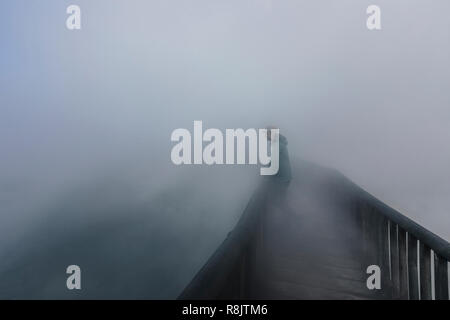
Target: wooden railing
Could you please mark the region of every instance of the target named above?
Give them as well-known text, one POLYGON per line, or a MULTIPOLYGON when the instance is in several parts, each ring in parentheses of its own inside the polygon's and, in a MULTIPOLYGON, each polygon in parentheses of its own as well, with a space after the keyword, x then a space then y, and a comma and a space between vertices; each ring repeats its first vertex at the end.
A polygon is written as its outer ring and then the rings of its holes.
MULTIPOLYGON (((340 203, 345 205, 361 230, 363 259, 365 266, 375 264, 380 266, 382 281, 382 299, 396 299, 426 300, 433 298, 433 286, 435 299, 449 300, 448 265, 450 258, 450 244, 444 240, 380 201, 341 175, 335 186, 331 186, 340 203)), ((252 238, 257 232, 262 214, 266 209, 267 195, 271 193, 270 182, 261 186, 251 199, 239 222, 218 249, 179 296, 179 299, 218 299, 227 298, 240 299, 249 297, 249 280, 254 270, 248 270, 250 256, 248 248, 252 238)))
POLYGON ((251 270, 248 270, 248 248, 251 240, 260 225, 261 216, 265 209, 266 205, 268 183, 263 183, 252 196, 235 228, 229 233, 224 241, 179 296, 178 299, 241 299, 248 298, 248 276, 251 270))
POLYGON ((360 188, 352 185, 359 190, 355 193, 360 195, 354 203, 354 210, 361 223, 363 234, 363 245, 365 249, 367 262, 376 262, 382 270, 382 279, 386 287, 392 287, 391 298, 395 299, 426 300, 432 299, 434 286, 434 299, 439 300, 449 300, 448 265, 450 258, 450 244, 444 240, 380 201, 360 188))

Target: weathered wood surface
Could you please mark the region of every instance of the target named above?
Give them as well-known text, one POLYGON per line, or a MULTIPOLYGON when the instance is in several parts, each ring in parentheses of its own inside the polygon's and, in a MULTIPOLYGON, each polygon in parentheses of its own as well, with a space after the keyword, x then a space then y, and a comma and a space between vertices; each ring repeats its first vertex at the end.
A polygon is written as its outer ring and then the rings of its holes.
POLYGON ((390 271, 391 275, 392 293, 394 298, 399 298, 400 292, 400 288, 399 265, 399 258, 398 235, 398 226, 390 222, 390 247, 391 267, 390 271))
POLYGON ((432 298, 431 272, 431 253, 430 248, 426 245, 420 241, 419 247, 420 265, 420 294, 421 300, 431 300, 432 298))
POLYGON ((417 252, 418 248, 417 243, 417 239, 412 235, 408 233, 408 279, 409 285, 408 290, 409 300, 418 300, 420 296, 419 297, 418 262, 418 254, 417 252))
MULTIPOLYGON (((389 208, 357 186, 336 171, 303 162, 294 168, 292 182, 287 186, 269 178, 251 201, 238 224, 224 242, 180 295, 180 299, 373 299, 418 298, 419 289, 417 279, 418 275, 416 237, 409 236, 407 243, 406 232, 418 230, 419 238, 426 238, 422 229, 404 219, 394 210, 389 208), (382 282, 381 290, 369 290, 366 283, 369 276, 366 272, 369 265, 380 265, 382 282), (397 223, 403 225, 399 229, 397 223)), ((430 257, 422 246, 420 273, 422 298, 431 297, 430 288, 431 280, 428 276, 430 257)), ((449 251, 444 242, 430 233, 430 243, 438 243, 438 251, 445 254, 449 251)), ((437 265, 440 278, 445 279, 442 262, 437 265)))
POLYGON ((398 239, 399 261, 399 298, 404 300, 408 300, 408 281, 407 258, 407 245, 406 232, 402 228, 398 228, 398 239))
POLYGON ((437 254, 434 254, 435 282, 435 300, 449 300, 449 294, 448 271, 448 262, 437 254))
MULTIPOLYGON (((392 289, 369 290, 366 285, 367 276, 366 269, 371 264, 378 264, 384 252, 373 254, 373 261, 367 261, 362 245, 363 239, 362 229, 354 217, 361 214, 355 205, 356 199, 347 193, 340 176, 318 167, 305 165, 297 171, 298 179, 294 178, 288 187, 279 192, 279 185, 270 183, 263 196, 256 197, 265 204, 252 200, 241 220, 222 245, 179 297, 189 299, 242 298, 261 299, 377 299, 389 297, 392 289), (241 251, 245 258, 237 258, 241 251)), ((376 229, 372 230, 372 239, 367 245, 371 253, 380 245, 387 246, 387 220, 386 230, 376 229), (386 236, 386 240, 378 236, 379 231, 386 236)))

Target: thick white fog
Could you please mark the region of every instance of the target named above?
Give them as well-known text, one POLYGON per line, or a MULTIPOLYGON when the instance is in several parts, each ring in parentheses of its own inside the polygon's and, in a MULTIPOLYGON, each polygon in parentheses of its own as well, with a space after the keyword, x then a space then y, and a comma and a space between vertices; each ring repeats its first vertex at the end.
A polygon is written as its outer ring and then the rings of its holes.
POLYGON ((221 207, 210 217, 206 214, 189 216, 190 210, 171 218, 154 216, 155 224, 178 223, 182 232, 184 224, 206 224, 213 240, 203 252, 211 252, 235 222, 251 193, 259 168, 255 166, 218 168, 174 166, 170 160, 171 132, 178 127, 192 130, 193 120, 202 120, 206 128, 259 128, 274 124, 288 138, 290 155, 335 168, 377 197, 440 236, 450 240, 450 37, 449 1, 444 0, 305 1, 291 0, 178 0, 26 1, 20 0, 2 4, 0 24, 1 49, 0 54, 0 253, 10 252, 12 245, 59 216, 70 216, 70 224, 104 222, 108 214, 126 218, 130 208, 180 184, 199 190, 191 200, 193 206, 206 207, 205 212, 221 207), (65 28, 66 7, 75 1, 82 9, 82 30, 70 31, 65 28), (366 9, 369 4, 378 4, 382 11, 382 30, 370 31, 366 28, 366 9), (91 194, 92 198, 75 198, 64 204, 68 196, 80 193, 91 194))

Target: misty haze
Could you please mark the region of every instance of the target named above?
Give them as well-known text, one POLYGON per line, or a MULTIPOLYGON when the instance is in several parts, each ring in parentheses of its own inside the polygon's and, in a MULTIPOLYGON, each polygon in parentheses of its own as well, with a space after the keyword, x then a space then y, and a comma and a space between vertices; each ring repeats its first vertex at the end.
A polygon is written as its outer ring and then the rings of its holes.
MULTIPOLYGON (((77 1, 82 10, 82 30, 70 31, 65 27, 67 1, 14 1, 1 4, 0 22, 0 299, 32 298, 132 298, 175 299, 235 226, 260 182, 259 165, 174 165, 171 160, 171 133, 178 128, 191 128, 194 120, 202 120, 205 128, 264 128, 275 125, 287 139, 293 170, 303 161, 334 169, 374 196, 444 239, 450 241, 450 18, 450 1, 376 1, 382 9, 382 30, 370 31, 366 28, 366 8, 372 1, 233 0, 229 1, 183 0, 77 1), (86 289, 73 293, 64 288, 67 265, 80 264, 86 289)), ((313 197, 305 202, 319 208, 322 200, 313 197)), ((332 235, 340 231, 332 226, 333 217, 327 227, 332 235)), ((303 178, 297 170, 294 185, 303 178)))

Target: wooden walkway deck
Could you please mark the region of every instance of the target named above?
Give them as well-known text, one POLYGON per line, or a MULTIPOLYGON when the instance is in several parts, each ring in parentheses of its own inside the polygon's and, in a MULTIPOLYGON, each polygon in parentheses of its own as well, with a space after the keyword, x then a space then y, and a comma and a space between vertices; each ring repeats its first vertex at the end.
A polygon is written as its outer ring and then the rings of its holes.
MULTIPOLYGON (((337 172, 304 162, 297 162, 290 185, 285 186, 269 178, 251 200, 240 221, 220 247, 181 294, 180 299, 377 299, 408 298, 408 284, 402 283, 400 266, 407 262, 401 260, 395 265, 399 272, 392 272, 390 253, 396 260, 402 257, 389 248, 395 243, 389 240, 389 220, 379 212, 376 202, 370 203, 366 193, 337 172), (368 265, 380 265, 382 277, 382 286, 380 290, 369 290, 365 282, 369 276, 366 272, 368 265), (406 293, 401 290, 402 286, 407 288, 406 293)), ((395 241, 397 251, 400 246, 395 241)))

